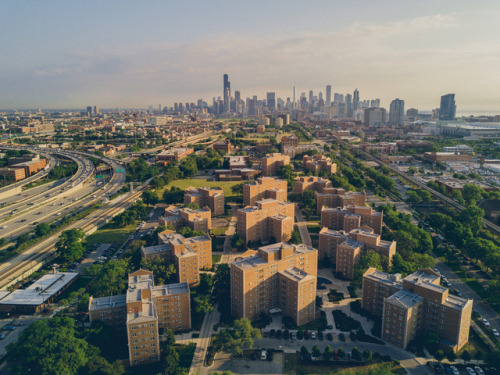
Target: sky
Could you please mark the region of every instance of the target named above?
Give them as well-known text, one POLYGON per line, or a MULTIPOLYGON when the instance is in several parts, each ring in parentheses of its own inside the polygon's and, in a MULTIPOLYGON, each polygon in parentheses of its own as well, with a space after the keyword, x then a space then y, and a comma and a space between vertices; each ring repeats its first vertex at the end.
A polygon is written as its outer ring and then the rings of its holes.
POLYGON ((174 102, 195 102, 201 98, 211 104, 213 96, 222 96, 222 74, 228 73, 232 91, 239 90, 243 99, 255 95, 262 99, 269 90, 284 99, 292 97, 294 85, 298 97, 304 91, 325 92, 325 85, 332 84, 332 92, 351 93, 358 87, 361 100, 380 98, 382 106, 388 108, 391 100, 398 98, 405 100, 405 107, 424 111, 439 107, 440 95, 455 93, 458 111, 500 111, 500 1, 494 0, 350 0, 302 1, 288 0, 206 1, 50 0, 1 0, 0 12, 3 16, 0 25, 0 109, 45 108, 84 108, 89 105, 97 105, 101 108, 146 108, 150 105, 172 106, 174 102))

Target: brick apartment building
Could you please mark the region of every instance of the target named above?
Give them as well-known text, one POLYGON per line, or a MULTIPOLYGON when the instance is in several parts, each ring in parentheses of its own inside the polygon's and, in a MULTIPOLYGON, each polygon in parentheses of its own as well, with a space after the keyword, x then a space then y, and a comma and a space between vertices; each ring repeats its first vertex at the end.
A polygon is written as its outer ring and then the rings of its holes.
POLYGON ((26 176, 24 168, 1 168, 0 171, 0 176, 5 177, 3 178, 10 177, 13 182, 16 182, 25 178, 26 176))
POLYGON ((237 211, 237 232, 244 238, 247 243, 250 241, 254 242, 259 240, 265 242, 273 238, 276 241, 287 241, 290 239, 294 224, 295 204, 287 202, 278 201, 274 199, 263 199, 256 202, 256 206, 248 206, 237 211))
POLYGON ((291 245, 287 243, 280 242, 271 245, 260 247, 256 253, 231 263, 231 312, 237 318, 247 318, 251 320, 259 319, 261 313, 270 314, 281 311, 285 316, 291 317, 296 324, 300 326, 316 319, 316 311, 315 302, 316 294, 318 253, 316 249, 303 245, 291 245))
POLYGON ((347 192, 343 189, 339 188, 324 188, 322 192, 316 192, 315 194, 317 205, 317 214, 319 215, 323 206, 330 207, 338 207, 343 208, 349 205, 358 206, 365 206, 366 202, 366 194, 363 192, 347 192))
POLYGON ((270 177, 260 177, 254 182, 243 185, 243 202, 245 206, 254 206, 256 201, 264 199, 274 199, 280 201, 287 201, 287 183, 285 180, 277 179, 270 177))
POLYGON ((362 307, 382 318, 382 339, 402 348, 406 349, 408 345, 420 332, 433 332, 439 336, 441 346, 449 350, 459 351, 468 342, 473 302, 474 301, 449 294, 449 290, 440 285, 441 276, 430 269, 419 270, 401 280, 400 275, 389 275, 370 267, 363 276, 363 284, 362 307))
POLYGON ((383 212, 374 211, 371 207, 359 206, 346 206, 345 209, 337 208, 329 208, 323 207, 321 211, 321 226, 336 230, 342 230, 349 232, 354 229, 364 226, 367 226, 373 229, 376 234, 382 234, 383 216, 383 212))
POLYGON ((224 192, 222 188, 216 187, 211 188, 207 187, 197 188, 192 187, 188 187, 185 192, 184 199, 184 204, 193 203, 197 203, 201 207, 206 207, 210 208, 212 216, 218 216, 224 214, 224 192))
POLYGON ((335 174, 337 171, 337 163, 332 163, 331 158, 324 155, 312 155, 314 156, 303 155, 303 161, 304 167, 308 170, 314 173, 326 172, 329 175, 335 174))
POLYGON ((231 144, 229 140, 227 139, 225 140, 219 141, 214 143, 213 145, 213 149, 216 151, 223 151, 227 154, 229 154, 231 151, 231 144))
POLYGON ((159 224, 166 227, 170 225, 176 230, 184 226, 187 226, 196 231, 208 232, 211 228, 211 210, 206 207, 195 210, 188 208, 180 208, 176 206, 170 206, 165 208, 165 215, 159 218, 159 224))
POLYGON ((261 166, 262 176, 266 177, 267 176, 271 176, 275 175, 278 170, 284 165, 290 165, 290 156, 279 153, 273 153, 267 155, 261 159, 261 166))
POLYGON ((340 231, 324 228, 319 233, 319 255, 320 259, 327 257, 333 265, 335 264, 337 274, 343 278, 352 280, 354 275, 354 265, 358 263, 360 256, 367 251, 372 250, 383 256, 387 257, 390 263, 396 251, 396 241, 387 241, 381 240, 381 236, 374 233, 373 229, 366 227, 362 227, 349 231, 351 232, 340 231))
POLYGON ((462 154, 451 152, 424 152, 423 157, 434 162, 449 162, 447 161, 456 162, 470 162, 473 156, 469 154, 462 154))
POLYGON ((22 169, 26 178, 38 172, 44 168, 47 164, 47 159, 41 159, 37 156, 28 156, 24 157, 14 157, 8 159, 9 167, 11 169, 22 169))
POLYGON ((202 236, 186 238, 177 233, 170 233, 169 230, 159 234, 159 245, 141 248, 141 256, 148 259, 159 257, 165 259, 174 264, 177 272, 177 278, 178 282, 185 282, 192 286, 198 285, 200 280, 199 273, 199 269, 211 269, 212 265, 212 242, 210 236, 202 236))
POLYGON ((177 162, 181 160, 189 155, 193 153, 194 150, 191 148, 172 148, 172 149, 161 152, 156 155, 156 160, 160 162, 177 162))
POLYGON ((305 177, 297 177, 294 179, 293 192, 295 194, 303 194, 305 190, 310 190, 321 193, 326 189, 332 188, 332 184, 330 180, 323 178, 312 176, 307 176, 305 177))
POLYGON ((131 366, 148 363, 158 362, 160 358, 160 350, 159 339, 166 329, 176 331, 191 330, 190 309, 190 293, 188 283, 183 283, 155 286, 152 272, 141 269, 133 273, 129 274, 127 291, 125 295, 97 298, 90 298, 89 305, 89 314, 92 321, 101 320, 108 324, 125 324, 129 351, 129 360, 131 366))

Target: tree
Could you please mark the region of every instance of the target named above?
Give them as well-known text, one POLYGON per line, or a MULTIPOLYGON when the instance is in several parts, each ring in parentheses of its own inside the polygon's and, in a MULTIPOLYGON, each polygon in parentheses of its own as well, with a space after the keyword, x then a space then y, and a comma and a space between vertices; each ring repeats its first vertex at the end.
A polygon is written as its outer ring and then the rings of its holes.
POLYGON ((292 232, 291 238, 290 238, 289 242, 293 244, 300 244, 302 242, 301 239, 299 231, 295 228, 292 232))
POLYGON ((231 190, 233 194, 240 196, 243 195, 243 183, 239 183, 241 184, 236 184, 232 186, 231 185, 231 190))
POLYGON ((153 206, 157 204, 159 200, 158 196, 156 192, 152 190, 147 190, 142 193, 141 198, 146 205, 153 205, 153 206))
POLYGON ((168 284, 174 282, 176 275, 176 269, 174 264, 170 263, 167 259, 158 257, 152 258, 141 258, 141 268, 153 272, 155 284, 159 285, 163 285, 168 284))
POLYGON ((200 208, 198 203, 194 202, 189 202, 191 203, 188 203, 183 207, 195 210, 198 210, 200 208))
POLYGON ((351 355, 352 359, 357 360, 355 361, 360 361, 362 360, 362 356, 361 353, 357 347, 353 347, 351 351, 351 355))
POLYGON ((467 205, 472 205, 470 204, 474 203, 481 198, 484 192, 484 190, 480 187, 476 185, 472 184, 465 184, 462 191, 462 195, 467 205))
POLYGON ((308 351, 307 347, 303 346, 302 346, 300 350, 301 356, 303 360, 307 360, 310 359, 309 351, 308 351))
POLYGON ((163 371, 163 375, 180 375, 181 373, 179 362, 179 356, 177 352, 171 347, 173 346, 168 346, 166 350, 164 350, 162 354, 163 360, 162 359, 163 371))
POLYGON ((231 241, 231 246, 238 249, 240 251, 244 250, 245 246, 245 241, 239 233, 235 233, 232 238, 231 241))
POLYGON ((337 352, 340 358, 344 358, 346 357, 346 353, 344 349, 341 347, 340 347, 337 352))
POLYGON ((67 262, 71 262, 76 260, 82 257, 84 253, 84 249, 81 242, 85 237, 85 233, 82 229, 78 228, 74 228, 69 230, 63 231, 60 236, 58 241, 55 246, 57 255, 62 259, 60 260, 67 262))
POLYGON ((439 362, 440 362, 444 359, 445 355, 445 354, 443 350, 437 350, 434 354, 434 358, 439 362))
POLYGON ((115 259, 116 260, 111 260, 103 264, 95 264, 88 268, 87 271, 88 275, 95 277, 91 285, 89 292, 95 297, 100 297, 121 294, 126 290, 128 281, 127 279, 127 275, 129 271, 128 265, 128 261, 115 259))
POLYGON ((44 236, 50 232, 50 228, 49 224, 45 223, 39 223, 35 228, 35 234, 37 237, 41 237, 44 236))
POLYGON ((321 352, 318 345, 314 345, 312 349, 312 355, 316 358, 320 357, 321 356, 321 352))
POLYGON ((214 309, 212 304, 208 296, 203 295, 198 297, 195 300, 195 311, 201 314, 206 314, 213 311, 214 309))
POLYGON ((471 354, 466 350, 465 349, 461 356, 465 363, 470 362, 471 358, 471 354))
POLYGON ((334 354, 333 350, 330 345, 327 345, 323 354, 323 355, 326 360, 330 360, 333 356, 334 354))
POLYGON ((371 357, 373 356, 371 351, 369 350, 365 350, 363 353, 363 358, 365 361, 369 361, 373 358, 371 357))
POLYGON ((74 326, 74 319, 67 317, 56 317, 51 319, 44 319, 35 321, 20 334, 18 341, 8 347, 8 357, 11 373, 18 375, 31 373, 45 375, 53 374, 57 375, 87 373, 116 374, 123 374, 123 368, 119 363, 111 365, 103 358, 99 356, 99 349, 86 341, 78 336, 74 326), (105 370, 101 372, 90 372, 94 370, 105 370))
POLYGON ((243 352, 244 348, 252 347, 255 339, 261 338, 260 330, 252 327, 250 320, 243 318, 234 321, 234 330, 225 329, 219 337, 219 341, 225 351, 234 353, 235 355, 240 356, 243 352))
POLYGON ((456 353, 452 350, 451 350, 446 353, 446 358, 451 362, 455 362, 456 358, 457 358, 456 353))
POLYGON ((483 225, 482 220, 484 216, 484 211, 480 208, 474 205, 469 205, 465 210, 461 211, 458 217, 458 220, 468 226, 471 230, 474 235, 477 236, 481 230, 483 225))
POLYGON ((184 191, 177 187, 173 186, 168 191, 168 186, 165 190, 163 194, 163 199, 165 203, 170 204, 182 203, 184 195, 184 191))

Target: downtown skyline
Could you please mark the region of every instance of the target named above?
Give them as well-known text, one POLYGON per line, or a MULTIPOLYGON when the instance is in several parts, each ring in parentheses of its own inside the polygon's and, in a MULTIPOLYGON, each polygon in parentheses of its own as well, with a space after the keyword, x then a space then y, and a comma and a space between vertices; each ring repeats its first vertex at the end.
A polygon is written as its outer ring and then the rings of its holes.
POLYGON ((332 85, 332 93, 352 94, 357 87, 362 98, 379 98, 386 109, 394 98, 404 99, 407 107, 427 111, 438 107, 441 95, 456 93, 457 113, 469 111, 492 112, 499 110, 500 94, 496 91, 500 78, 495 69, 500 62, 500 51, 495 37, 500 29, 496 21, 500 13, 500 5, 492 1, 480 1, 474 4, 465 1, 421 2, 409 6, 391 0, 377 5, 362 0, 354 4, 336 4, 320 1, 305 6, 295 2, 254 2, 252 6, 221 1, 185 4, 150 1, 140 5, 129 2, 88 2, 67 7, 67 3, 55 1, 49 4, 6 2, 1 7, 8 16, 0 35, 0 48, 8 58, 0 61, 0 109, 47 108, 83 108, 90 102, 105 108, 146 108, 150 105, 172 106, 173 102, 193 102, 201 98, 208 102, 221 95, 220 78, 223 73, 230 74, 231 92, 240 91, 242 98, 251 97, 265 98, 268 91, 283 99, 304 92, 325 92, 325 85, 332 85))

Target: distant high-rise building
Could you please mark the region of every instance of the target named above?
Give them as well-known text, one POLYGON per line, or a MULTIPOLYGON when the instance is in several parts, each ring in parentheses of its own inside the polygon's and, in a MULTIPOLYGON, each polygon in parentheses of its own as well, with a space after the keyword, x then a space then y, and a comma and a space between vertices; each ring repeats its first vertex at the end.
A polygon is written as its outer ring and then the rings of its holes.
POLYGON ((449 121, 454 120, 456 112, 455 94, 446 94, 448 95, 441 96, 441 101, 439 113, 439 120, 447 120, 449 121))
POLYGON ((93 111, 92 110, 92 106, 87 106, 87 113, 89 116, 92 115, 93 111))
POLYGON ((344 101, 344 96, 343 94, 335 93, 334 94, 334 102, 337 103, 343 103, 344 101))
POLYGON ((276 109, 276 99, 275 92, 268 92, 267 95, 267 106, 268 110, 272 111, 273 113, 276 109))
POLYGON ((311 89, 309 92, 309 105, 312 105, 313 101, 313 92, 311 89))
POLYGON ((416 121, 418 118, 418 109, 412 108, 411 108, 407 110, 407 120, 410 121, 416 121))
POLYGON ((99 108, 98 106, 94 106, 94 110, 93 111, 94 115, 98 115, 99 113, 99 108))
POLYGON ((330 105, 331 101, 331 85, 327 85, 326 88, 326 99, 325 103, 328 107, 330 105))
POLYGON ((369 107, 371 108, 366 108, 364 111, 364 124, 367 126, 371 126, 379 124, 384 124, 386 120, 386 113, 385 109, 381 108, 373 107, 369 107))
POLYGON ((248 102, 248 115, 249 115, 253 116, 257 114, 256 107, 256 100, 254 99, 249 99, 248 102))
POLYGON ((359 90, 357 89, 355 89, 353 95, 353 102, 352 109, 353 107, 353 112, 357 110, 359 106, 359 90))
POLYGON ((352 117, 353 113, 352 106, 352 97, 350 94, 346 94, 345 99, 345 113, 346 117, 352 117))
POLYGON ((401 100, 397 98, 392 101, 390 105, 389 120, 389 124, 393 124, 400 125, 403 123, 404 117, 404 100, 401 100))
POLYGON ((228 79, 228 75, 224 73, 223 78, 223 96, 224 112, 228 112, 230 108, 231 93, 230 90, 230 83, 228 79))
POLYGON ((238 104, 240 102, 241 98, 240 91, 235 91, 235 100, 238 104))

